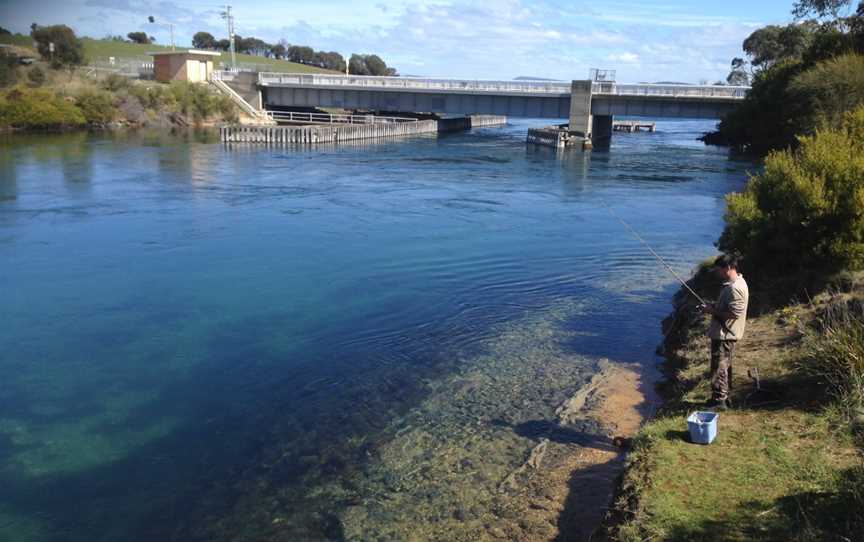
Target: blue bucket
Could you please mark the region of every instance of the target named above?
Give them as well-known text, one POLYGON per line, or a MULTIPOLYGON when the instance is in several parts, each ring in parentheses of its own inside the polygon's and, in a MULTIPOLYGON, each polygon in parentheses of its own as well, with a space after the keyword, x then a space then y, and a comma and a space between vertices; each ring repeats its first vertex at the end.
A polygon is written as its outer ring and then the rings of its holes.
POLYGON ((719 414, 712 412, 701 412, 697 411, 690 414, 687 419, 691 442, 702 444, 709 444, 716 438, 718 429, 717 426, 719 414))

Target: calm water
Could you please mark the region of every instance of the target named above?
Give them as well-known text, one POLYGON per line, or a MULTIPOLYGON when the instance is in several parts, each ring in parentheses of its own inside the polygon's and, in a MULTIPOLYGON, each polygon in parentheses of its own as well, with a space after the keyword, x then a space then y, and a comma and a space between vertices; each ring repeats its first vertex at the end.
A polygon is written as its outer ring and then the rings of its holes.
POLYGON ((616 136, 609 151, 560 153, 523 144, 528 121, 447 136, 294 151, 259 147, 226 148, 204 137, 74 135, 3 140, 0 192, 0 540, 194 540, 401 539, 412 525, 446 525, 455 516, 464 525, 488 523, 496 485, 536 441, 530 424, 554 418, 554 407, 589 379, 600 358, 655 366, 654 350, 674 284, 603 206, 627 218, 683 274, 713 252, 712 244, 722 228, 723 194, 742 188, 749 165, 693 140, 712 123, 659 121, 657 133, 616 136))

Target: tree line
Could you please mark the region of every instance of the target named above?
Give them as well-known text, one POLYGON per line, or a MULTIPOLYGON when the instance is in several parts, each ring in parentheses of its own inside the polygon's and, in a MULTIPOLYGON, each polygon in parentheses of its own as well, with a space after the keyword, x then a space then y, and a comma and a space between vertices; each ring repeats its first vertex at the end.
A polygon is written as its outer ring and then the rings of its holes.
POLYGON ((846 113, 864 103, 864 0, 853 6, 851 0, 798 0, 794 6, 795 21, 786 25, 771 25, 758 29, 745 39, 742 46, 747 58, 733 58, 727 81, 731 84, 752 84, 746 99, 721 121, 717 132, 706 135, 706 141, 725 144, 758 154, 799 145, 799 136, 811 135, 826 125, 837 126, 846 113))
MULTIPOLYGON (((316 51, 311 47, 300 45, 292 45, 283 39, 274 44, 255 37, 243 37, 235 34, 235 51, 239 53, 285 60, 306 65, 343 72, 348 68, 349 72, 356 75, 397 75, 397 71, 393 68, 387 66, 386 62, 377 55, 371 54, 367 55, 353 54, 347 62, 340 53, 332 51, 316 51)), ((210 33, 202 31, 193 35, 192 46, 197 49, 224 51, 230 51, 230 41, 226 39, 217 39, 210 33)))

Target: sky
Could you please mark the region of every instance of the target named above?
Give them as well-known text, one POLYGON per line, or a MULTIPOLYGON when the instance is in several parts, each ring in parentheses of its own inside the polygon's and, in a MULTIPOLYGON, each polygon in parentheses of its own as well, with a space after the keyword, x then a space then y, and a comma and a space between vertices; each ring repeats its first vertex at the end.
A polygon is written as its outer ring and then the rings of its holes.
MULTIPOLYGON (((254 36, 274 43, 284 38, 289 43, 342 53, 346 57, 353 53, 375 53, 404 75, 484 79, 508 79, 525 76, 567 80, 587 78, 590 67, 616 70, 618 82, 679 81, 693 83, 725 79, 732 57, 742 56, 741 43, 752 31, 764 25, 790 22, 793 0, 567 0, 281 0, 233 1, 237 33, 244 37, 254 36)), ((168 27, 147 23, 147 16, 176 24, 176 44, 190 46, 193 33, 204 30, 222 39, 227 33, 218 0, 29 0, 0 0, 0 25, 14 32, 28 33, 32 21, 41 25, 68 24, 80 35, 100 37, 144 30, 163 44, 170 42, 168 27)))

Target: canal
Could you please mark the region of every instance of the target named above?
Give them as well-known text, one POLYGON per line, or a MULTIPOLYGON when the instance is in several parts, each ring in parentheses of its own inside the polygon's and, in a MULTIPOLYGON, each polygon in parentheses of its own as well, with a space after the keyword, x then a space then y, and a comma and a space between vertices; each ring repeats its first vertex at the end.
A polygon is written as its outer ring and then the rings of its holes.
MULTIPOLYGON (((683 275, 713 252, 721 228, 725 194, 742 188, 753 165, 695 140, 712 122, 657 120, 657 132, 616 135, 609 150, 564 153, 523 143, 531 122, 518 120, 503 128, 476 129, 466 133, 293 150, 261 146, 222 146, 209 134, 78 134, 5 137, 0 154, 0 541, 192 540, 337 540, 475 537, 510 521, 499 491, 502 479, 524 461, 558 406, 588 382, 603 360, 641 365, 650 374, 660 361, 654 353, 675 284, 605 207, 626 218, 683 275)), ((599 426, 587 420, 573 431, 589 436, 599 426)))

